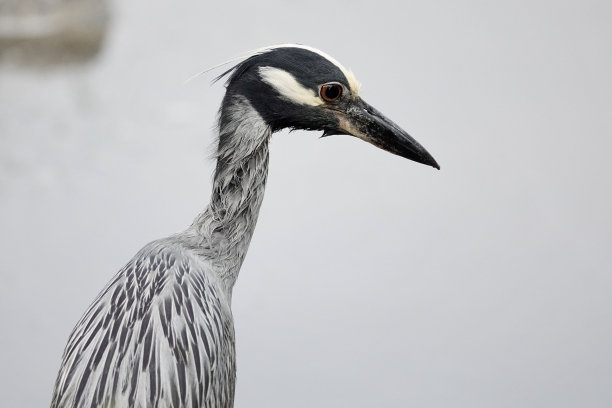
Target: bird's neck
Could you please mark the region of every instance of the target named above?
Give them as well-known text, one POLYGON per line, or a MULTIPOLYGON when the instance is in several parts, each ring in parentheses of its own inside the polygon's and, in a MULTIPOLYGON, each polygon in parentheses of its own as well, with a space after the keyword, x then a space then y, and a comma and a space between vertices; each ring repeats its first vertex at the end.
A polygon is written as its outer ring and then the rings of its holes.
POLYGON ((270 128, 244 96, 226 95, 220 112, 219 125, 219 141, 216 167, 210 204, 194 221, 188 232, 195 240, 195 250, 210 264, 230 295, 248 248, 257 220, 264 193, 268 169, 270 128))

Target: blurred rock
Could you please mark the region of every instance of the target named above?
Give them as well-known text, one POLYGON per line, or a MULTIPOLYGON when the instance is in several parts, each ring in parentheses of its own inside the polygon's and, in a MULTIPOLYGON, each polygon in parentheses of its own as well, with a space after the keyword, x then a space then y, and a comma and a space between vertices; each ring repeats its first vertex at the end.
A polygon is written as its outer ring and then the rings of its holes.
POLYGON ((102 48, 109 21, 108 4, 106 0, 0 0, 0 63, 8 63, 45 66, 49 65, 85 62, 96 56, 102 48))

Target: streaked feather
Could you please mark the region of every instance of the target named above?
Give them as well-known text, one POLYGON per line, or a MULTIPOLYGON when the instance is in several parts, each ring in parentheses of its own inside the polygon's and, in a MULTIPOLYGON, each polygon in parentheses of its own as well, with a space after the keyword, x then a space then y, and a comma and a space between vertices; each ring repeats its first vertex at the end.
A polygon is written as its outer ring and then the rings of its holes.
POLYGON ((78 323, 70 337, 62 359, 62 369, 57 379, 52 407, 82 407, 115 406, 144 407, 157 406, 180 407, 188 406, 229 407, 233 400, 235 379, 234 332, 229 302, 220 284, 214 280, 214 274, 206 273, 208 267, 201 259, 186 251, 180 240, 171 237, 151 243, 142 249, 129 263, 124 266, 99 295, 78 323))
POLYGON ((232 289, 250 242, 263 196, 268 166, 268 141, 271 131, 245 99, 236 97, 220 116, 218 164, 210 205, 185 232, 148 244, 118 272, 97 297, 73 330, 65 349, 56 383, 51 407, 188 407, 229 408, 233 406, 235 382, 235 358, 234 331, 230 305, 232 289))

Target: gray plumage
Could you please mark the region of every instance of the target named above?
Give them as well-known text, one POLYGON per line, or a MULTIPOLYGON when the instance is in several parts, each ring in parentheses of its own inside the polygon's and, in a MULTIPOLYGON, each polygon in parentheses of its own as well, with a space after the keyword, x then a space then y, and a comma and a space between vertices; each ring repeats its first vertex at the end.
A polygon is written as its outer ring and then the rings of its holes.
POLYGON ((350 133, 402 156, 437 167, 436 163, 423 148, 392 122, 383 129, 386 119, 358 97, 353 78, 334 59, 316 50, 301 46, 281 46, 261 50, 226 73, 229 77, 226 94, 220 110, 217 161, 210 204, 184 232, 149 243, 115 275, 94 301, 75 327, 65 348, 53 395, 51 407, 232 407, 235 387, 235 362, 234 331, 231 309, 232 290, 249 245, 263 198, 268 168, 268 142, 273 131, 286 127, 323 130, 327 134, 350 133), (321 84, 339 83, 346 94, 346 107, 340 97, 330 102, 322 95, 321 84), (353 110, 358 105, 376 118, 367 121, 355 121, 353 110), (315 61, 316 69, 303 63, 315 61), (389 142, 392 133, 399 141, 389 142), (297 80, 294 84, 285 74, 297 80))

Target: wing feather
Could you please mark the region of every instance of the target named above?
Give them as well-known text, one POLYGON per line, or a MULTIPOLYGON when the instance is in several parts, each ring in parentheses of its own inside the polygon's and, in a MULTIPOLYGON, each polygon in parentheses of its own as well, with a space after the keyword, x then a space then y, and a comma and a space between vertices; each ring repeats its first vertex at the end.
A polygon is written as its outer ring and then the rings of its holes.
POLYGON ((100 407, 119 406, 142 407, 154 406, 189 407, 230 407, 233 401, 235 377, 234 334, 228 301, 204 263, 177 244, 166 241, 157 241, 146 246, 129 263, 125 265, 101 292, 74 328, 65 349, 54 391, 52 407, 100 407))

